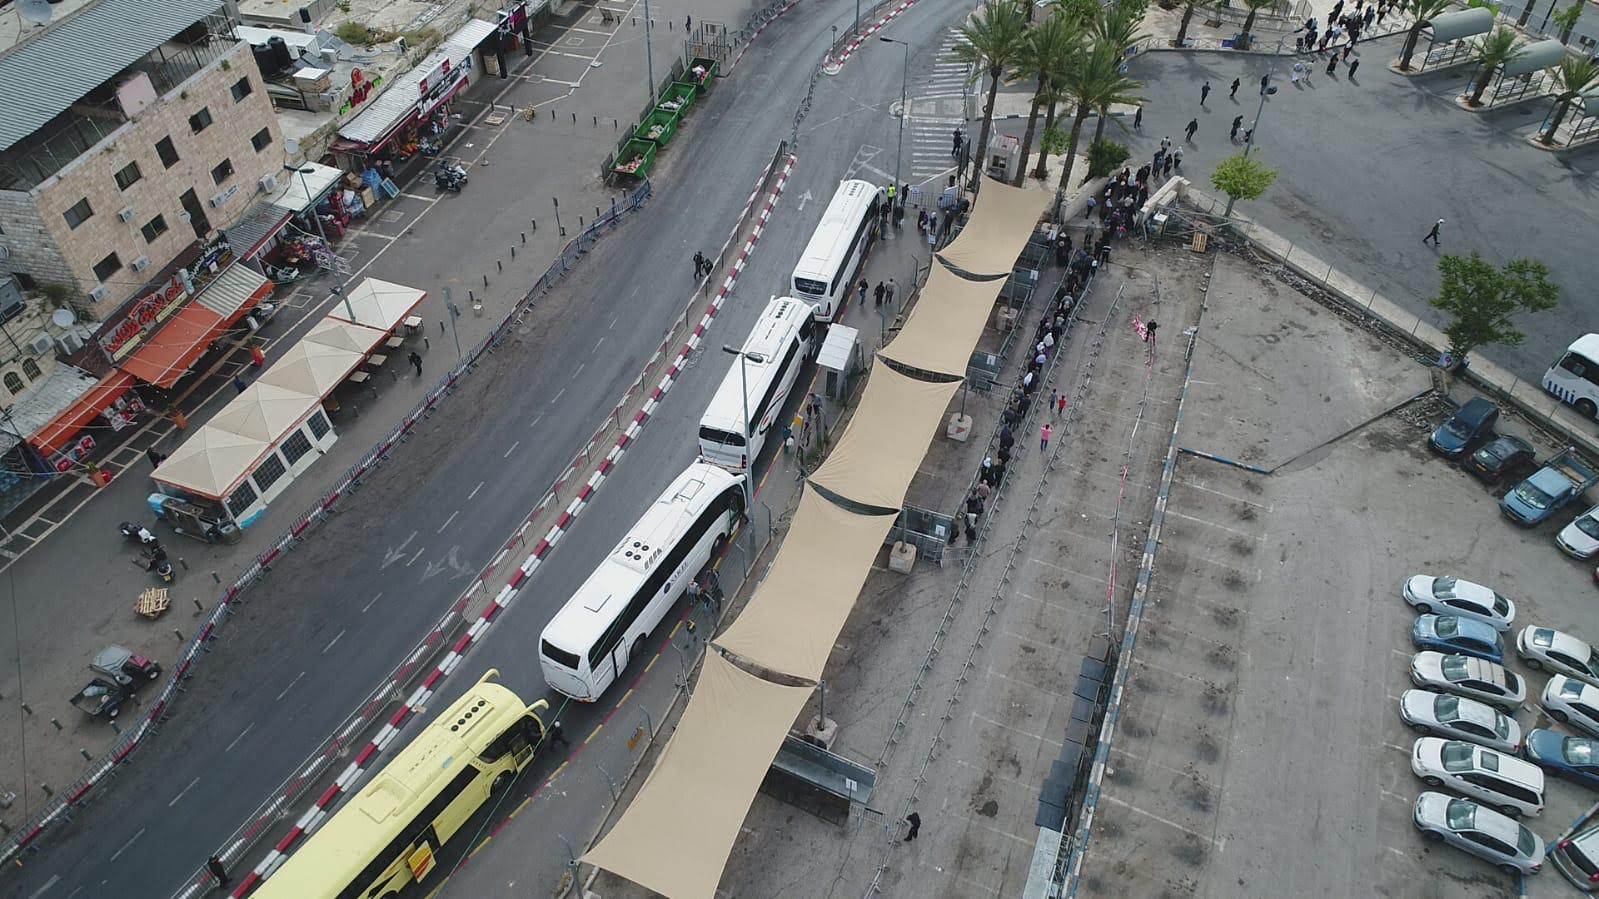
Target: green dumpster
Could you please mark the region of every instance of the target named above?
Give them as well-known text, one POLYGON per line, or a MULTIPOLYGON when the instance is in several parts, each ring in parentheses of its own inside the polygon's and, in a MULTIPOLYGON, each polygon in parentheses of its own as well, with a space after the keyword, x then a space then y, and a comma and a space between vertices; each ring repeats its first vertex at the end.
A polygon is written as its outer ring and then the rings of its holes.
POLYGON ((694 85, 674 82, 661 95, 656 108, 677 113, 680 117, 686 114, 688 108, 692 106, 698 92, 694 85))
POLYGON ((713 80, 719 72, 719 64, 715 59, 701 57, 691 59, 683 74, 681 83, 694 85, 697 91, 701 93, 709 89, 713 80))
POLYGON ((636 140, 651 141, 663 147, 668 143, 675 132, 679 117, 677 112, 656 107, 640 124, 633 135, 636 140))
POLYGON ((621 148, 611 170, 618 175, 641 178, 648 174, 653 165, 658 148, 656 142, 634 138, 627 141, 621 148))

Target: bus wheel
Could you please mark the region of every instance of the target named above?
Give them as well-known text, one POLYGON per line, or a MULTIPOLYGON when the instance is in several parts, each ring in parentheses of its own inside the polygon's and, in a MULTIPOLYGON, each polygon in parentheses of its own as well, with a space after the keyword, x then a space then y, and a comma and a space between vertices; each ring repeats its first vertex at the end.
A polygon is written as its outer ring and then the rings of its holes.
POLYGON ((511 782, 513 776, 511 772, 502 772, 492 781, 490 792, 494 795, 498 795, 504 792, 511 782))
POLYGON ((1599 415, 1599 409, 1592 400, 1584 398, 1577 401, 1575 407, 1584 417, 1592 419, 1599 415))

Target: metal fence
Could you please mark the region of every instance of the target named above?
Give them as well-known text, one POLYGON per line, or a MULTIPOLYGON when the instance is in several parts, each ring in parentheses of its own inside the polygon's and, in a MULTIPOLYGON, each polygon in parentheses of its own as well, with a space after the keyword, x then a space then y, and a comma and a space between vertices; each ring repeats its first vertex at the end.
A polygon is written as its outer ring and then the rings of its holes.
MULTIPOLYGON (((212 642, 219 638, 223 624, 246 599, 246 591, 268 573, 272 564, 303 541, 310 530, 332 516, 341 500, 359 489, 364 479, 377 470, 400 443, 407 441, 418 423, 426 417, 486 353, 499 346, 536 301, 565 275, 603 234, 615 228, 624 216, 644 206, 652 191, 647 179, 563 247, 559 256, 489 334, 434 384, 397 426, 335 480, 334 486, 302 514, 223 591, 218 603, 184 649, 170 679, 147 713, 74 783, 10 834, 0 848, 0 862, 13 860, 23 851, 39 851, 41 838, 53 826, 66 823, 91 799, 93 790, 115 776, 147 737, 157 732, 212 642)), ((436 627, 415 653, 390 676, 402 682, 415 673, 414 661, 424 648, 443 638, 436 627)), ((343 736, 335 736, 329 742, 337 745, 343 736)), ((343 744, 334 746, 334 755, 343 744)))

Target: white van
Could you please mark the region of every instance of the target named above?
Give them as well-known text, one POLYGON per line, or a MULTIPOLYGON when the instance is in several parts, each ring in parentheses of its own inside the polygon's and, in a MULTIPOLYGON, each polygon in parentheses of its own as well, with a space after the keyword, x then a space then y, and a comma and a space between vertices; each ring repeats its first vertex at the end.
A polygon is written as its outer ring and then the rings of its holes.
POLYGON ((1412 771, 1429 786, 1446 788, 1476 799, 1512 817, 1540 815, 1545 807, 1545 773, 1535 765, 1515 757, 1468 742, 1423 736, 1414 742, 1412 757, 1412 771))
POLYGON ((773 297, 742 347, 745 357, 732 359, 728 370, 702 418, 699 431, 699 450, 703 460, 739 473, 747 471, 760 452, 768 433, 776 426, 783 407, 806 360, 813 354, 827 328, 816 321, 811 303, 787 297, 773 297), (744 420, 747 409, 749 428, 744 420))

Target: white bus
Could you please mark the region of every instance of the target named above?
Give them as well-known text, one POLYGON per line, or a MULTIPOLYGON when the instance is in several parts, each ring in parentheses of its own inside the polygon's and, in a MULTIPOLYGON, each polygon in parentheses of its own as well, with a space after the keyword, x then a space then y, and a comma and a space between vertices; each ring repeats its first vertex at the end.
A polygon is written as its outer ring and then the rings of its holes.
POLYGON ((584 702, 596 701, 639 653, 641 645, 731 533, 743 509, 743 477, 698 460, 679 475, 614 548, 543 630, 540 642, 541 670, 548 685, 558 692, 584 702))
POLYGON ((761 356, 763 362, 735 358, 702 418, 698 432, 701 458, 736 472, 745 472, 758 456, 769 431, 773 428, 807 358, 826 327, 814 321, 814 307, 807 301, 773 297, 741 349, 746 353, 761 356), (750 433, 745 433, 746 402, 750 433))
POLYGON ((1590 333, 1579 338, 1571 344, 1561 358, 1547 370, 1541 384, 1545 390, 1575 408, 1587 418, 1599 417, 1599 334, 1590 333))
POLYGON ((878 233, 880 200, 878 187, 864 180, 846 180, 841 183, 793 271, 792 284, 794 295, 810 301, 818 307, 817 316, 821 321, 830 322, 841 312, 850 295, 853 283, 878 233))

